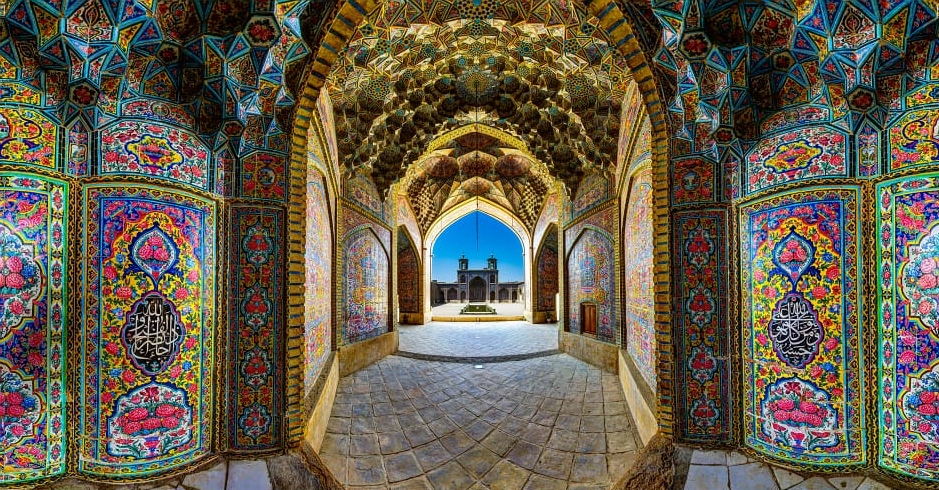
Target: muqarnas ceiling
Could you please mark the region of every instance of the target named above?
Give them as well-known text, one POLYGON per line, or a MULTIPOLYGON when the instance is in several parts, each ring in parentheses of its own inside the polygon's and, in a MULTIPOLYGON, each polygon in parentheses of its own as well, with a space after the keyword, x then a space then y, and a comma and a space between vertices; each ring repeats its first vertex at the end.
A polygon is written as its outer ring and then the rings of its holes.
POLYGON ((346 171, 363 170, 370 173, 380 193, 406 175, 409 164, 422 161, 426 171, 405 190, 409 196, 424 195, 424 200, 414 204, 422 225, 461 197, 485 196, 518 213, 526 225, 534 222, 526 214, 533 203, 527 192, 540 193, 551 181, 522 170, 518 176, 500 171, 523 166, 534 168, 537 159, 573 193, 587 169, 607 169, 615 163, 622 101, 629 84, 635 83, 624 58, 611 44, 596 18, 585 12, 584 6, 522 0, 503 2, 458 0, 428 4, 410 1, 381 6, 366 17, 333 67, 326 85, 334 104, 340 159, 346 171), (478 122, 509 136, 482 145, 489 149, 455 140, 445 148, 429 150, 429 145, 444 133, 478 122), (507 139, 523 142, 517 152, 508 149, 507 139), (445 169, 458 168, 450 175, 445 169), (422 177, 430 184, 418 183, 422 177))

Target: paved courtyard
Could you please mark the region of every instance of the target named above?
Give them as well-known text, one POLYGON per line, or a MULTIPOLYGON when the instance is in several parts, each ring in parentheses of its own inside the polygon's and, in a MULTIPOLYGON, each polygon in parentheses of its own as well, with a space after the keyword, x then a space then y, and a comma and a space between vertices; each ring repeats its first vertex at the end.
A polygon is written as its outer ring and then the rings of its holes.
POLYGON ((536 325, 522 321, 498 321, 494 322, 430 322, 424 325, 399 327, 399 350, 403 352, 446 357, 475 357, 510 356, 558 350, 558 332, 556 324, 536 325))
POLYGON ((470 488, 513 489, 568 489, 607 488, 630 468, 640 444, 617 378, 564 354, 517 361, 487 364, 478 369, 471 364, 428 361, 392 356, 342 379, 320 455, 335 476, 349 488, 434 489, 459 490, 470 488))
MULTIPOLYGON (((506 316, 510 317, 515 316, 519 317, 524 315, 524 303, 519 302, 515 303, 485 303, 496 310, 496 316, 506 316)), ((455 302, 442 304, 432 307, 431 316, 444 317, 449 317, 460 316, 460 312, 463 307, 467 306, 467 303, 462 303, 455 302)))

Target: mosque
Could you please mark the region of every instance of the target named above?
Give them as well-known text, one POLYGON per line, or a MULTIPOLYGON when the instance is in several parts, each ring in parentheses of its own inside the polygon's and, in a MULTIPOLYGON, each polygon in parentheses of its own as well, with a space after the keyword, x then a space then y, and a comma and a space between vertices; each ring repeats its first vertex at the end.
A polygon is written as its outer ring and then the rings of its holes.
POLYGON ((930 489, 939 486, 939 4, 930 0, 571 0, 5 0, 0 12, 0 488, 331 488, 853 488, 930 489), (460 269, 455 301, 506 298, 523 306, 525 322, 453 326, 431 321, 431 308, 445 288, 432 286, 430 250, 446 227, 478 209, 518 232, 525 262, 523 279, 503 296, 496 269, 460 269))
POLYGON ((458 260, 458 267, 455 273, 456 281, 450 282, 431 281, 431 297, 436 304, 451 302, 517 302, 523 298, 524 288, 524 281, 500 281, 499 277, 498 260, 492 253, 487 260, 487 267, 479 269, 469 269, 469 261, 464 254, 458 260))

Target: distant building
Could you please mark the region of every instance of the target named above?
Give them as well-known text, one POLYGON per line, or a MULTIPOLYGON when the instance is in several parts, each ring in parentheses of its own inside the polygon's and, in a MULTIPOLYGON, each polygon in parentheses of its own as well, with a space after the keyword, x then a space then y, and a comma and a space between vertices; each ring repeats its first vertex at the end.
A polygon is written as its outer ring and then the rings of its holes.
POLYGON ((487 261, 487 267, 479 269, 469 269, 468 259, 464 255, 459 260, 455 282, 439 282, 434 279, 431 283, 431 300, 436 304, 451 302, 517 302, 523 300, 524 281, 500 282, 497 260, 492 254, 487 261))

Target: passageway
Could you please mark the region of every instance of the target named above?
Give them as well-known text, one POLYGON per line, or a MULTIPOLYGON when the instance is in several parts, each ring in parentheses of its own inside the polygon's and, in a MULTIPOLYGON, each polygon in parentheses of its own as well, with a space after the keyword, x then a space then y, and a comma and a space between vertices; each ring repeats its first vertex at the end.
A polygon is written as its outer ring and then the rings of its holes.
MULTIPOLYGON (((641 446, 618 379, 568 355, 552 354, 523 360, 481 364, 431 361, 392 355, 341 380, 320 455, 333 474, 349 488, 435 488, 451 490, 470 488, 478 483, 490 488, 540 489, 607 488, 626 472, 641 446)), ((556 329, 517 322, 446 324, 440 322, 423 326, 401 328, 401 349, 421 350, 440 341, 437 351, 455 355, 491 356, 531 352, 533 346, 557 348, 556 329), (509 345, 523 346, 528 349, 506 350, 509 345)))

